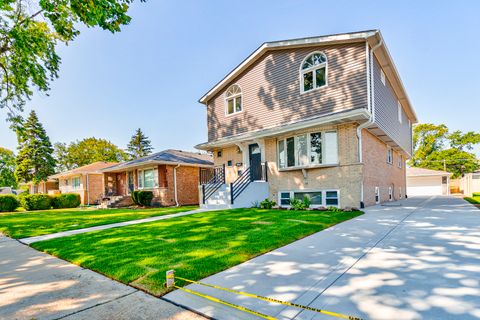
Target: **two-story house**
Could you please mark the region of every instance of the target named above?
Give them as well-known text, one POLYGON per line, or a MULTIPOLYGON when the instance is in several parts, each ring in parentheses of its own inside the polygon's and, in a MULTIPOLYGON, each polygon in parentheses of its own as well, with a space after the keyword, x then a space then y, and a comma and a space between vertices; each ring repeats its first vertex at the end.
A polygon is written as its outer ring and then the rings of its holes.
POLYGON ((412 154, 412 124, 418 120, 397 71, 379 30, 366 31, 264 43, 227 75, 199 100, 207 108, 208 142, 197 145, 198 149, 210 151, 214 154, 215 176, 202 186, 203 202, 205 207, 247 207, 268 197, 282 206, 288 206, 290 199, 310 197, 313 206, 363 207, 406 197, 405 162, 412 154))

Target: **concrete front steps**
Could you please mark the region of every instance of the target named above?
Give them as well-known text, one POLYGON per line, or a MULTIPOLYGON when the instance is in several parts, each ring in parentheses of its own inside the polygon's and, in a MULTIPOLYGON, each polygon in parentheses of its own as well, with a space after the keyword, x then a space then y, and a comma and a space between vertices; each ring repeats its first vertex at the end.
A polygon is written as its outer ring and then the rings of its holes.
POLYGON ((102 201, 97 207, 97 208, 102 209, 113 208, 124 207, 132 205, 133 203, 130 196, 124 195, 122 196, 114 196, 106 197, 107 199, 102 201))
POLYGON ((210 197, 206 200, 205 204, 201 204, 199 208, 206 210, 219 210, 223 209, 246 208, 253 207, 256 201, 259 203, 269 197, 269 187, 268 182, 262 181, 252 181, 235 200, 233 204, 231 202, 231 188, 230 184, 224 184, 210 197))

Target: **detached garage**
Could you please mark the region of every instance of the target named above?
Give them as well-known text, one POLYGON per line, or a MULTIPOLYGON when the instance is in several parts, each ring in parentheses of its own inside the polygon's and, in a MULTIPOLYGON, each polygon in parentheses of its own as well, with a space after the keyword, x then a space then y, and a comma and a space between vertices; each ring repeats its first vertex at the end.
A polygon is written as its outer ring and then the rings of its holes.
POLYGON ((422 168, 411 167, 406 169, 407 175, 407 196, 419 196, 442 195, 448 195, 450 187, 450 179, 451 173, 443 171, 433 170, 422 168))

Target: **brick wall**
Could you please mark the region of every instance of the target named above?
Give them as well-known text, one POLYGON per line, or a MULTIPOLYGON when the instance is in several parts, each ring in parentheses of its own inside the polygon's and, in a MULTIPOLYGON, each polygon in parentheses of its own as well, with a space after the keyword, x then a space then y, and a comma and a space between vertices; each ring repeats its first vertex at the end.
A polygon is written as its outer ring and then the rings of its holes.
POLYGON ((394 201, 400 198, 400 187, 401 189, 401 196, 405 197, 406 187, 405 162, 405 156, 402 164, 402 168, 398 168, 398 161, 399 153, 396 151, 393 152, 393 164, 387 164, 387 145, 371 133, 365 129, 362 131, 362 153, 364 165, 364 201, 366 206, 375 205, 375 187, 379 187, 380 191, 380 202, 385 202, 389 200, 388 188, 392 186, 394 201))
MULTIPOLYGON (((98 202, 101 198, 104 192, 103 174, 88 174, 88 196, 87 203, 92 204, 94 204, 98 202)), ((83 185, 87 186, 87 182, 83 185)), ((85 178, 86 180, 86 175, 85 178)))

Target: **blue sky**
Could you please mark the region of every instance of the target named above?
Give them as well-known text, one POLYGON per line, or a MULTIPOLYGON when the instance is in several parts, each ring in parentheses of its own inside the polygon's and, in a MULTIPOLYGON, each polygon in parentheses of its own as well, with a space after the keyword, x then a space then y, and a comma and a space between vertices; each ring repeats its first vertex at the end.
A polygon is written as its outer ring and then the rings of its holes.
MULTIPOLYGON (((36 94, 26 107, 27 111, 34 107, 53 142, 67 142, 92 136, 108 139, 124 149, 135 129, 139 127, 149 136, 156 151, 170 148, 193 150, 193 145, 206 141, 206 109, 196 100, 262 43, 268 41, 380 28, 421 122, 444 123, 452 130, 480 130, 480 68, 478 32, 480 28, 480 1, 300 1, 215 1, 211 0, 171 1, 150 0, 146 3, 135 2, 131 9, 132 23, 116 35, 99 29, 82 29, 82 34, 67 46, 61 46, 58 51, 62 58, 60 77, 54 82, 49 96, 36 94)), ((12 149, 16 148, 16 138, 4 121, 0 128, 0 145, 12 149)), ((0 110, 1 122, 5 119, 5 110, 0 110)), ((480 156, 480 147, 475 150, 480 156)))

